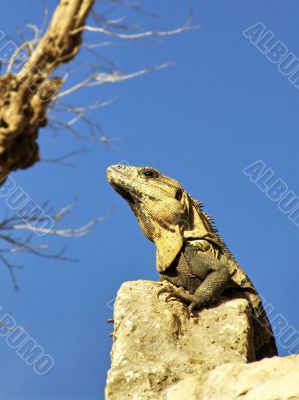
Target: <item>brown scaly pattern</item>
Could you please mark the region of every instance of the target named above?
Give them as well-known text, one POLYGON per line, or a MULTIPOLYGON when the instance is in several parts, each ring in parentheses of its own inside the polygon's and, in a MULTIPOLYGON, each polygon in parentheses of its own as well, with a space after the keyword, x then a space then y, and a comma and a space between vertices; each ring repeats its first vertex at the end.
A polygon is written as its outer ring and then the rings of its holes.
POLYGON ((159 293, 166 292, 169 298, 176 297, 189 305, 190 314, 194 315, 194 310, 209 306, 219 300, 221 295, 229 298, 242 297, 247 299, 251 307, 251 319, 253 328, 256 359, 277 355, 277 351, 275 341, 270 323, 263 308, 261 299, 252 282, 231 254, 217 230, 211 217, 202 211, 202 206, 200 202, 193 200, 190 196, 177 181, 164 175, 159 171, 151 167, 137 167, 122 165, 108 167, 107 178, 116 191, 126 200, 136 216, 141 228, 148 239, 155 243, 157 251, 156 264, 162 281, 167 281, 168 285, 163 287, 159 293))

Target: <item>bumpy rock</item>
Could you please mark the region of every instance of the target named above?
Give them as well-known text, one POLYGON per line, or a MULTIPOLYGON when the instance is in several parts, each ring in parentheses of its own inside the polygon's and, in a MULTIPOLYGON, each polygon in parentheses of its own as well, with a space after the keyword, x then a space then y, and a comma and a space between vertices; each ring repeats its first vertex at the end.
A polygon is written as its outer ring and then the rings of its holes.
POLYGON ((183 380, 166 391, 166 400, 241 400, 299 400, 299 354, 286 357, 276 357, 248 364, 233 363, 220 366, 216 368, 205 377, 205 381, 203 381, 202 376, 195 376, 191 378, 183 380))
MULTIPOLYGON (((108 376, 106 390, 106 400, 134 399, 138 400, 157 399, 166 399, 166 389, 172 387, 175 391, 175 385, 184 379, 195 380, 193 398, 206 380, 208 372, 217 366, 230 362, 241 364, 252 360, 254 355, 252 331, 249 305, 245 299, 235 299, 230 301, 222 300, 218 305, 199 311, 194 317, 190 317, 187 307, 177 300, 165 302, 165 294, 157 298, 157 293, 161 286, 157 283, 149 281, 134 281, 123 284, 117 295, 114 314, 114 341, 111 356, 112 363, 108 376)), ((172 399, 178 398, 182 400, 192 397, 168 397, 172 399)))

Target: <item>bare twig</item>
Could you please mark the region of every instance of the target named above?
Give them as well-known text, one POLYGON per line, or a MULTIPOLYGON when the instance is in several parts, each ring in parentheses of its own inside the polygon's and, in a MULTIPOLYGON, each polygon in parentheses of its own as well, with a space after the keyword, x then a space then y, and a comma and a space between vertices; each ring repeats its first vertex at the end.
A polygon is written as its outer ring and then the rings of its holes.
POLYGON ((0 259, 6 267, 7 267, 11 277, 13 284, 15 290, 18 291, 19 289, 19 285, 18 285, 16 277, 14 271, 15 266, 8 261, 5 257, 0 254, 0 259))
MULTIPOLYGON (((192 16, 190 16, 187 21, 184 25, 178 28, 171 30, 166 31, 150 30, 142 32, 136 33, 121 33, 113 31, 104 26, 105 27, 95 27, 87 25, 75 29, 72 33, 75 34, 82 31, 82 30, 99 33, 110 36, 120 39, 129 40, 135 40, 142 39, 148 37, 164 37, 176 35, 196 28, 200 25, 193 25, 192 16)), ((105 24, 110 28, 125 29, 123 28, 127 26, 119 25, 119 21, 115 22, 115 21, 104 20, 105 24)))
MULTIPOLYGON (((63 130, 71 133, 77 137, 101 143, 114 150, 118 149, 111 144, 121 138, 108 136, 103 130, 100 124, 91 118, 89 113, 110 103, 114 99, 103 102, 97 101, 90 105, 75 106, 65 102, 64 98, 82 89, 129 80, 172 65, 167 63, 152 67, 144 68, 128 73, 122 72, 116 63, 98 52, 97 48, 123 43, 143 42, 149 43, 149 38, 165 38, 188 31, 195 28, 192 24, 192 17, 181 27, 167 31, 158 31, 154 29, 145 29, 136 24, 128 24, 123 17, 109 19, 107 15, 117 6, 122 6, 142 14, 153 17, 154 15, 143 10, 138 3, 125 0, 59 0, 47 30, 48 16, 47 9, 42 25, 28 24, 30 35, 19 33, 22 43, 17 45, 14 53, 7 63, 6 73, 0 77, 0 186, 11 171, 30 167, 39 160, 39 150, 37 140, 40 128, 48 125, 56 132, 63 130), (98 44, 90 44, 85 38, 87 51, 95 57, 95 63, 81 59, 83 74, 77 82, 73 78, 73 71, 68 65, 78 54, 82 46, 82 36, 85 31, 101 34, 104 41, 98 44), (92 8, 94 4, 111 7, 105 12, 99 12, 92 8), (87 25, 87 18, 90 13, 96 26, 87 25), (72 81, 70 85, 62 90, 62 86, 67 84, 72 81)), ((17 214, 10 215, 7 211, 0 225, 0 239, 4 245, 0 250, 0 260, 8 269, 15 288, 18 288, 15 272, 16 266, 9 261, 10 253, 25 252, 36 256, 63 260, 69 260, 64 255, 64 249, 57 252, 49 252, 49 243, 44 243, 37 245, 32 244, 36 233, 76 238, 87 235, 95 225, 107 216, 97 217, 80 227, 63 229, 56 227, 72 209, 74 204, 67 205, 55 213, 47 202, 43 206, 55 223, 54 228, 48 229, 42 228, 43 217, 33 214, 27 222, 17 214)), ((51 160, 43 159, 42 161, 56 164, 72 166, 68 159, 86 151, 82 149, 55 158, 51 160)))
MULTIPOLYGON (((55 235, 70 238, 76 238, 85 236, 90 233, 94 226, 105 219, 108 215, 101 216, 93 219, 87 223, 78 228, 70 229, 58 229, 54 227, 53 229, 44 229, 39 227, 37 223, 43 221, 44 216, 34 215, 30 216, 30 220, 26 224, 18 214, 13 214, 2 221, 0 225, 0 241, 9 245, 0 249, 0 261, 8 268, 15 290, 19 288, 14 270, 21 267, 12 264, 9 260, 9 254, 19 252, 23 252, 44 258, 53 259, 64 261, 76 261, 75 259, 65 256, 65 247, 55 252, 49 252, 49 243, 42 243, 34 246, 31 242, 37 237, 33 233, 40 233, 50 235, 55 235), (16 236, 16 232, 20 232, 21 236, 16 236)), ((52 213, 52 218, 58 225, 72 209, 76 203, 73 202, 52 213)), ((46 202, 43 206, 45 210, 49 206, 46 202)))
POLYGON ((8 66, 8 72, 0 78, 0 164, 2 168, 0 178, 4 178, 12 170, 29 167, 39 159, 38 148, 36 142, 39 128, 47 124, 46 113, 48 104, 53 100, 53 96, 58 90, 62 81, 50 75, 63 63, 69 62, 76 56, 80 49, 82 33, 70 34, 70 32, 83 26, 93 4, 93 0, 76 0, 68 1, 60 0, 47 31, 42 38, 39 28, 31 24, 29 27, 34 30, 34 37, 32 42, 27 41, 17 49, 8 66), (29 58, 20 71, 16 75, 10 74, 18 55, 24 48, 29 50, 29 58))
POLYGON ((67 162, 63 162, 66 160, 70 158, 80 154, 87 153, 88 151, 87 149, 83 148, 80 149, 75 151, 74 151, 52 159, 41 159, 41 162, 50 163, 59 165, 66 166, 74 168, 76 165, 72 163, 67 162))
MULTIPOLYGON (((45 33, 45 23, 49 15, 46 10, 44 21, 41 27, 31 23, 26 26, 33 32, 31 40, 22 35, 24 42, 18 47, 8 63, 6 74, 0 77, 0 164, 2 168, 0 175, 0 180, 8 175, 11 171, 31 166, 39 160, 39 149, 37 143, 39 129, 47 124, 49 119, 51 127, 53 122, 60 125, 55 115, 48 118, 47 112, 49 108, 49 104, 84 88, 96 87, 108 83, 116 83, 138 77, 152 71, 156 71, 172 64, 166 63, 153 67, 141 69, 131 73, 124 73, 111 61, 94 51, 100 46, 111 45, 110 41, 98 44, 91 44, 86 47, 100 62, 93 67, 94 71, 86 76, 82 81, 60 92, 61 86, 65 84, 68 77, 68 72, 63 78, 52 76, 56 70, 60 74, 61 66, 73 60, 79 52, 82 45, 82 32, 93 32, 112 37, 117 41, 138 41, 152 37, 167 37, 185 32, 195 28, 192 22, 192 14, 183 26, 167 31, 162 31, 151 29, 144 29, 135 25, 127 24, 123 17, 109 19, 106 12, 99 12, 92 8, 95 0, 74 0, 70 1, 60 0, 45 33), (92 26, 86 23, 87 17, 92 11, 92 18, 98 26, 92 26), (12 73, 17 65, 19 71, 12 73)), ((71 112, 76 114, 65 125, 68 130, 73 132, 78 137, 85 136, 72 127, 80 118, 93 130, 94 124, 86 117, 84 108, 72 108, 71 112)), ((143 14, 148 15, 137 3, 124 0, 108 0, 98 3, 113 6, 123 6, 143 14)), ((108 143, 101 139, 97 141, 108 143)))
POLYGON ((172 62, 168 62, 154 67, 150 67, 139 70, 132 73, 127 74, 123 74, 117 71, 114 71, 110 73, 100 73, 92 75, 83 81, 77 84, 66 90, 59 93, 55 98, 60 98, 68 95, 80 89, 84 88, 97 86, 102 85, 108 83, 115 83, 135 78, 141 76, 150 72, 157 71, 175 64, 172 62))

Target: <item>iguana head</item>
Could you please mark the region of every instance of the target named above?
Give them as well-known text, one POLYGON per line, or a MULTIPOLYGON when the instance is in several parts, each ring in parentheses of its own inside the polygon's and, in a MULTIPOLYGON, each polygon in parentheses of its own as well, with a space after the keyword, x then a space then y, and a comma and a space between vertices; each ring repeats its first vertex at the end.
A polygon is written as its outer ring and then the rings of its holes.
POLYGON ((111 166, 107 169, 107 179, 116 191, 126 200, 136 216, 140 226, 147 238, 156 244, 157 250, 156 264, 159 272, 165 271, 172 263, 182 248, 184 240, 191 238, 204 238, 209 232, 209 227, 202 215, 198 203, 193 200, 176 180, 163 175, 161 172, 151 167, 136 167, 119 164, 111 166))

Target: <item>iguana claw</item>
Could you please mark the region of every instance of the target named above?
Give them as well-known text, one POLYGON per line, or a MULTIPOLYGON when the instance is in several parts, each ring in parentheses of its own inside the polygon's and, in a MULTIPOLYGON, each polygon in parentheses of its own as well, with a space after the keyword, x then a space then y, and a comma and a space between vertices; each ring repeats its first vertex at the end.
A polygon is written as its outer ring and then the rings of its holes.
POLYGON ((174 298, 178 300, 180 300, 184 302, 191 302, 189 303, 196 305, 194 306, 195 308, 198 301, 198 299, 196 298, 182 287, 178 287, 171 285, 167 284, 167 285, 161 288, 158 292, 158 296, 163 293, 167 293, 168 295, 165 300, 165 301, 169 301, 171 299, 169 298, 174 298))
POLYGON ((166 293, 168 294, 164 301, 168 302, 172 297, 176 298, 176 292, 175 288, 169 285, 165 285, 167 286, 164 286, 160 289, 158 290, 157 294, 158 298, 161 294, 166 293))
POLYGON ((192 314, 195 309, 199 309, 203 306, 202 305, 200 300, 195 300, 197 301, 194 301, 190 304, 188 308, 191 314, 192 314))

